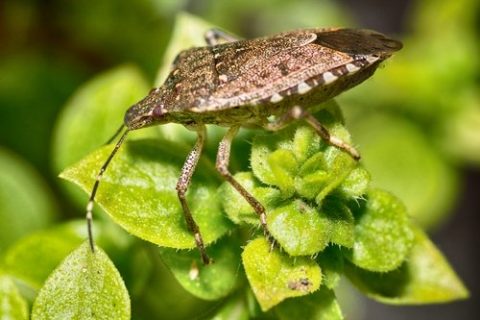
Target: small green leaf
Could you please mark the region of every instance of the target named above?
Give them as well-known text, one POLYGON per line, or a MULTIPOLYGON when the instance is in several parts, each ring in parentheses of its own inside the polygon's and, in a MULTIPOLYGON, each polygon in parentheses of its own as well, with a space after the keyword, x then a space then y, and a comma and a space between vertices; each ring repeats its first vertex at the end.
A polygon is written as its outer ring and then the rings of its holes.
POLYGON ((316 153, 320 150, 320 138, 307 125, 302 126, 290 126, 285 129, 275 133, 261 133, 255 136, 251 153, 251 159, 250 161, 253 173, 260 181, 266 184, 289 190, 293 187, 294 182, 292 179, 286 180, 284 179, 295 173, 305 160, 316 153), (288 162, 285 169, 279 170, 284 167, 281 156, 275 156, 279 151, 283 155, 288 154, 288 162), (297 168, 294 167, 297 163, 297 168))
POLYGON ((352 171, 357 163, 351 156, 344 151, 338 149, 334 147, 329 147, 325 153, 325 157, 327 165, 328 178, 324 186, 315 198, 317 204, 321 205, 323 200, 333 191, 340 186, 341 186, 346 179, 352 171))
POLYGON ((208 300, 215 300, 223 297, 227 295, 235 288, 238 278, 238 269, 240 265, 240 245, 237 238, 227 237, 208 247, 207 252, 213 263, 205 266, 201 261, 198 250, 185 250, 179 251, 174 249, 164 248, 160 248, 160 253, 163 260, 172 272, 175 277, 183 287, 187 291, 200 298, 208 300))
POLYGON ((304 319, 315 320, 339 320, 344 319, 339 305, 336 299, 334 292, 323 287, 320 290, 312 294, 303 297, 287 299, 275 308, 276 312, 280 320, 304 319))
MULTIPOLYGON (((99 205, 121 226, 130 233, 134 235, 162 246, 177 248, 194 248, 195 244, 192 233, 188 231, 176 191, 176 184, 180 174, 180 170, 188 151, 177 144, 166 140, 136 140, 125 143, 111 163, 100 184, 96 200, 99 205)), ((217 191, 217 175, 211 163, 201 159, 188 192, 187 199, 193 215, 201 230, 206 244, 214 241, 227 232, 231 227, 231 223, 223 216, 217 191)), ((91 154, 75 165, 62 172, 61 177, 73 182, 89 193, 94 183, 96 175, 102 164, 111 152, 112 146, 105 146, 91 154)))
POLYGON ((33 168, 22 159, 7 150, 0 147, 0 254, 10 245, 23 236, 46 227, 53 219, 56 213, 57 209, 54 204, 52 194, 45 182, 33 168))
POLYGON ((370 183, 371 178, 369 172, 362 167, 357 167, 351 171, 349 175, 347 175, 345 179, 340 185, 337 191, 345 198, 358 198, 362 197, 362 195, 366 193, 370 183))
POLYGON ((332 226, 329 219, 323 212, 319 212, 299 199, 289 204, 278 207, 272 211, 268 212, 267 219, 267 224, 272 235, 279 243, 286 252, 291 256, 311 255, 324 249, 330 240, 332 231, 332 226))
POLYGON ((356 214, 355 235, 355 242, 352 250, 348 251, 346 257, 356 265, 367 270, 383 272, 394 270, 400 266, 410 251, 413 243, 413 234, 409 220, 404 206, 396 197, 385 191, 374 189, 367 192, 367 199, 365 204, 356 214))
POLYGON ((284 198, 292 196, 295 191, 294 184, 294 177, 298 168, 298 163, 295 156, 292 151, 283 149, 278 149, 268 155, 267 161, 270 167, 271 172, 274 176, 276 184, 281 191, 284 198))
POLYGON ((8 276, 4 275, 0 273, 0 318, 3 320, 26 320, 29 318, 28 313, 28 308, 27 303, 24 299, 20 294, 13 280, 8 276))
POLYGON ((79 248, 72 252, 50 276, 40 291, 34 303, 32 313, 32 319, 130 319, 130 302, 128 294, 120 275, 113 264, 102 250, 97 247, 95 253, 91 252, 89 245, 86 241, 79 248))
POLYGON ((254 293, 263 311, 270 309, 285 299, 291 297, 302 296, 316 291, 320 286, 322 274, 320 268, 314 261, 307 258, 292 258, 278 251, 278 249, 271 250, 271 245, 262 237, 251 242, 246 246, 242 255, 243 263, 247 277, 254 293))
POLYGON ((384 303, 395 304, 415 304, 442 303, 467 298, 469 295, 468 291, 453 270, 445 258, 437 248, 419 228, 414 228, 414 245, 404 264, 399 268, 393 271, 386 273, 378 273, 364 270, 347 263, 345 270, 348 277, 362 292, 374 299, 384 303))

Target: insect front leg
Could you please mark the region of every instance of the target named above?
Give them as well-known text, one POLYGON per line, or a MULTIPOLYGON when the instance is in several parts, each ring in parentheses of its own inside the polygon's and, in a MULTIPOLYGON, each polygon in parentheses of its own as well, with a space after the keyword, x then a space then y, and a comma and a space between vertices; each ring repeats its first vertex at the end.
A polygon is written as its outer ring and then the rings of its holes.
POLYGON ((295 106, 275 121, 265 125, 264 128, 271 131, 276 131, 282 129, 294 120, 302 119, 306 121, 316 132, 322 139, 331 145, 343 150, 352 156, 356 160, 360 160, 360 155, 358 151, 352 146, 340 139, 336 137, 331 135, 327 128, 322 125, 311 113, 299 106, 295 106))
POLYGON ((190 151, 182 168, 181 175, 176 186, 178 197, 181 203, 186 223, 189 231, 193 233, 196 245, 201 255, 202 260, 204 264, 209 264, 210 260, 206 252, 203 240, 198 226, 192 216, 190 209, 186 200, 186 192, 191 181, 192 176, 194 172, 202 151, 205 142, 206 130, 205 126, 202 126, 197 129, 197 139, 194 148, 190 151))
POLYGON ((205 40, 208 45, 211 46, 217 45, 223 43, 234 42, 239 40, 238 38, 222 30, 213 28, 213 29, 208 30, 204 35, 205 40))
POLYGON ((228 168, 230 156, 231 144, 234 137, 238 131, 239 127, 231 127, 227 132, 220 143, 218 150, 216 162, 216 167, 220 174, 235 188, 252 207, 258 215, 265 235, 268 239, 270 236, 267 226, 265 209, 263 205, 241 185, 235 179, 230 172, 228 168))

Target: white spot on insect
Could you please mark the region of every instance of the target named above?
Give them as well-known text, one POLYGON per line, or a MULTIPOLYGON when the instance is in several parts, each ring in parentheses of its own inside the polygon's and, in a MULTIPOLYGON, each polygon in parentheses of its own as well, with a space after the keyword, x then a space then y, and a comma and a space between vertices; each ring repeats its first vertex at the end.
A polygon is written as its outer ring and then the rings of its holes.
POLYGON ((275 103, 280 102, 283 98, 280 94, 276 93, 272 95, 270 99, 270 102, 275 103))
POLYGON ((220 53, 215 53, 214 56, 215 59, 219 58, 221 55, 220 53))
POLYGON ((298 83, 297 90, 299 94, 303 94, 309 91, 312 88, 309 85, 304 82, 301 82, 299 85, 298 83))
POLYGON ((328 84, 333 82, 338 78, 331 72, 326 72, 322 74, 324 81, 325 84, 328 84))
POLYGON ((291 114, 294 119, 298 119, 302 116, 303 110, 298 106, 294 106, 291 110, 291 114))
POLYGON ((351 63, 348 63, 346 66, 346 68, 349 73, 353 73, 357 72, 360 68, 357 66, 351 63))
POLYGON ((368 55, 370 56, 366 56, 365 58, 369 64, 373 64, 375 62, 379 60, 379 57, 374 57, 376 56, 368 55))
POLYGON ((228 78, 227 75, 223 74, 219 75, 219 80, 222 82, 227 82, 228 78))

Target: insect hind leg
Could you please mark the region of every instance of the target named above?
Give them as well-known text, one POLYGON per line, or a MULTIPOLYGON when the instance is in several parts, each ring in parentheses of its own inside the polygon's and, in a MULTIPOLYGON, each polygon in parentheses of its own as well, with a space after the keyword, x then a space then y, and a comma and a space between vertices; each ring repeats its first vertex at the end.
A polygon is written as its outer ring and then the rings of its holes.
POLYGON ((209 30, 204 34, 204 38, 206 42, 209 46, 213 46, 224 43, 234 42, 239 40, 237 37, 219 29, 213 28, 209 30))
POLYGON ((243 197, 250 205, 255 211, 258 215, 265 235, 267 238, 271 239, 267 226, 266 218, 266 214, 264 206, 252 195, 233 177, 228 168, 230 157, 231 144, 233 139, 238 131, 239 127, 235 126, 230 128, 225 135, 220 143, 218 150, 216 162, 216 167, 219 172, 243 197))
POLYGON ((264 128, 271 131, 277 131, 283 128, 293 121, 301 119, 305 120, 316 132, 322 139, 331 145, 343 150, 352 156, 356 160, 360 160, 360 154, 354 147, 347 143, 337 137, 331 135, 327 128, 320 123, 311 113, 299 106, 293 106, 287 113, 283 114, 280 118, 273 122, 265 124, 264 128))

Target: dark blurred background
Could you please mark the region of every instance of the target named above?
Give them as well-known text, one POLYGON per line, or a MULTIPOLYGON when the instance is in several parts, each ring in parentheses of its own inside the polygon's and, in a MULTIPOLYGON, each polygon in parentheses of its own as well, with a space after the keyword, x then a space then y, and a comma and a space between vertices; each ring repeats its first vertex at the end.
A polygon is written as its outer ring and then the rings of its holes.
POLYGON ((35 223, 17 224, 11 234, 0 236, 0 251, 18 238, 32 231, 46 227, 54 220, 83 216, 83 211, 65 195, 57 178, 60 168, 54 166, 52 144, 56 119, 69 98, 80 85, 100 73, 125 63, 133 64, 141 70, 149 83, 153 83, 172 31, 176 14, 181 11, 189 12, 244 37, 252 37, 295 28, 318 26, 355 26, 375 29, 403 40, 406 47, 370 81, 339 98, 354 136, 376 183, 395 192, 404 200, 415 219, 426 228, 471 292, 470 300, 441 305, 406 307, 387 306, 359 297, 348 318, 355 319, 476 319, 480 311, 480 253, 480 169, 479 29, 480 15, 478 0, 403 0, 391 1, 369 0, 316 1, 258 0, 209 1, 191 0, 141 0, 134 2, 122 0, 72 1, 46 0, 41 1, 5 0, 0 2, 0 181, 0 224, 19 217, 5 214, 21 210, 23 204, 35 223), (8 202, 16 189, 24 199, 20 204, 8 202))

